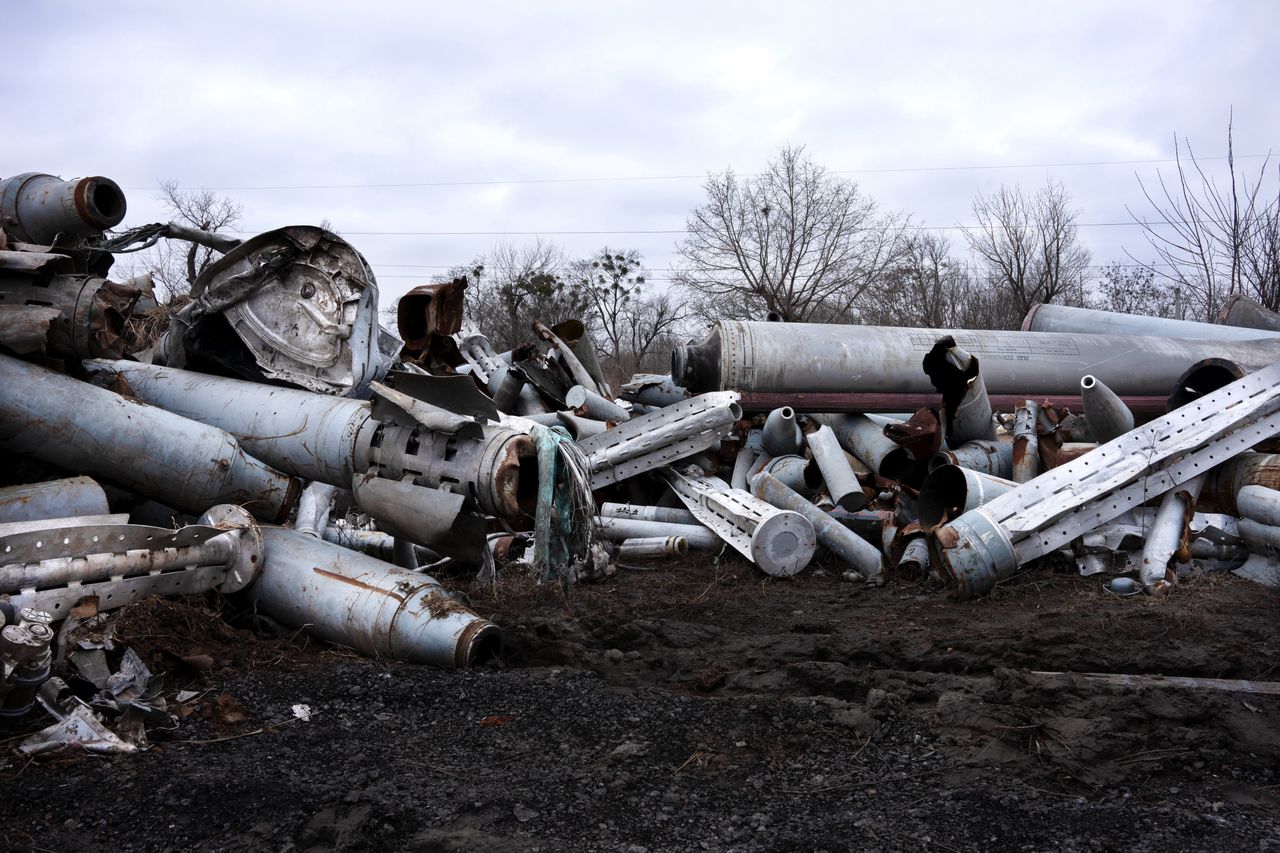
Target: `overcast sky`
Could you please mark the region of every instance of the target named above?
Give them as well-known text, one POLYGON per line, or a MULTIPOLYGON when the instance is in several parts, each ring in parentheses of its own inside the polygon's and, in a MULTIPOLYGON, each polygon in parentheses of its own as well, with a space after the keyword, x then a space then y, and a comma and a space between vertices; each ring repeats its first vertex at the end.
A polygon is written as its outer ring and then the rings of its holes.
MULTIPOLYGON (((678 233, 555 234, 564 231, 676 232, 702 197, 701 177, 711 170, 757 171, 783 144, 804 144, 815 161, 856 181, 886 208, 909 212, 917 224, 953 229, 970 221, 972 196, 1017 181, 1028 187, 1059 178, 1073 195, 1083 223, 1125 223, 1127 204, 1146 212, 1134 173, 1151 176, 1170 164, 1014 166, 1171 158, 1174 134, 1186 135, 1202 158, 1224 155, 1228 114, 1234 106, 1237 155, 1280 152, 1279 3, 923 3, 485 3, 373 2, 61 3, 8 0, 4 5, 7 119, 0 135, 0 176, 32 170, 71 176, 106 174, 127 189, 130 226, 163 218, 154 190, 159 179, 218 189, 242 202, 249 231, 329 219, 374 265, 385 299, 508 238, 489 233, 431 236, 361 232, 534 232, 582 256, 604 245, 639 249, 658 281, 668 274, 678 233)), ((1098 263, 1149 254, 1136 227, 1097 224, 1081 230, 1098 263)))

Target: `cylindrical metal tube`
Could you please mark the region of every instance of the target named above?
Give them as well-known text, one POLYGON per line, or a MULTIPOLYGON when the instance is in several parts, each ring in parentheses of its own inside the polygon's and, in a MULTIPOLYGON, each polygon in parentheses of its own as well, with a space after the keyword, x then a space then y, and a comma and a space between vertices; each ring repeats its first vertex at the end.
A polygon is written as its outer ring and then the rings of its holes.
POLYGON ((1260 485, 1248 485, 1241 488, 1237 494, 1236 505, 1241 516, 1261 524, 1280 527, 1280 491, 1260 485))
POLYGON ((829 426, 824 425, 807 435, 807 442, 833 502, 842 509, 854 512, 867 504, 867 498, 834 432, 829 426))
POLYGON ((493 390, 493 397, 495 405, 500 411, 508 413, 515 413, 522 392, 526 385, 526 380, 522 371, 517 367, 503 364, 499 367, 490 382, 489 388, 493 390))
POLYGON ((251 600, 265 613, 285 625, 304 628, 311 634, 369 655, 462 669, 496 656, 501 652, 501 629, 471 612, 449 597, 437 581, 419 572, 408 571, 348 549, 285 528, 267 528, 262 530, 266 547, 261 576, 247 591, 251 600))
POLYGON ((903 577, 921 579, 928 575, 930 568, 930 557, 927 537, 919 536, 908 541, 898 562, 898 571, 903 577))
POLYGON ((625 539, 620 543, 617 554, 618 559, 639 559, 687 556, 690 547, 686 538, 678 537, 657 537, 625 539))
POLYGON ((370 419, 370 407, 367 402, 186 371, 179 369, 126 361, 94 360, 85 362, 87 370, 110 372, 123 378, 140 401, 226 431, 237 437, 248 452, 274 466, 306 479, 350 488, 355 472, 353 462, 357 435, 370 419))
POLYGON ((1012 480, 1012 444, 1000 441, 979 440, 970 442, 957 448, 941 450, 930 460, 929 467, 930 471, 947 464, 956 465, 1008 480, 1012 480))
POLYGON ((1248 518, 1242 518, 1239 523, 1239 533, 1252 551, 1268 553, 1272 555, 1280 554, 1280 527, 1264 524, 1248 518))
POLYGON ((598 520, 598 531, 605 539, 616 541, 638 538, 657 538, 680 537, 686 539, 688 547, 695 550, 720 551, 725 545, 712 531, 705 527, 693 524, 682 524, 635 519, 602 517, 598 520))
POLYGON ((817 540, 869 581, 875 583, 884 582, 880 551, 796 493, 770 474, 761 472, 753 481, 753 492, 755 496, 778 508, 795 512, 807 519, 813 527, 817 540))
POLYGON ((781 407, 769 413, 765 421, 762 432, 762 445, 765 452, 772 456, 794 455, 800 453, 803 445, 803 435, 796 421, 795 411, 790 407, 781 407))
POLYGON ((1015 487, 1018 483, 966 468, 949 464, 940 466, 931 471, 921 485, 917 507, 921 528, 928 532, 970 510, 982 505, 1015 487))
POLYGON ((0 387, 12 390, 0 399, 0 446, 71 470, 82 471, 168 505, 197 514, 219 503, 240 504, 264 520, 279 521, 286 518, 298 496, 297 482, 245 453, 229 433, 152 406, 147 406, 95 386, 6 356, 0 356, 0 387))
POLYGON ((819 414, 811 416, 818 422, 831 427, 841 446, 875 473, 888 479, 900 479, 914 464, 908 451, 884 435, 884 423, 864 414, 819 414))
POLYGON ((1135 423, 1133 414, 1109 387, 1092 375, 1086 375, 1080 381, 1081 394, 1086 422, 1093 439, 1100 444, 1108 442, 1134 429, 1135 423))
POLYGON ((66 479, 15 486, 0 489, 0 523, 91 515, 107 515, 110 511, 105 491, 90 477, 75 477, 66 479))
POLYGON ((24 173, 0 181, 0 227, 19 241, 40 244, 51 244, 58 235, 85 236, 97 234, 120 223, 126 213, 126 201, 122 190, 113 180, 100 176, 66 180, 49 174, 24 173))
POLYGON ((1280 454, 1248 452, 1238 454, 1219 465, 1212 471, 1201 494, 1200 504, 1206 509, 1237 516, 1243 514, 1238 505, 1238 495, 1244 487, 1252 485, 1264 486, 1270 489, 1280 489, 1280 454))
POLYGON ((740 446, 735 458, 730 482, 733 488, 743 490, 749 489, 748 473, 756 460, 756 451, 744 443, 740 446))
POLYGON ((1231 326, 1280 333, 1280 315, 1242 294, 1235 294, 1228 299, 1219 316, 1220 322, 1231 326))
POLYGON ((299 499, 294 529, 302 533, 320 538, 328 526, 330 510, 336 494, 336 487, 325 483, 313 482, 303 489, 299 499))
POLYGON ((1033 306, 1024 319, 1022 326, 1023 331, 1100 334, 1105 335, 1162 337, 1184 339, 1235 341, 1253 340, 1269 337, 1280 337, 1280 333, 1215 324, 1081 308, 1058 304, 1038 304, 1033 306))
POLYGON ((1161 500, 1153 522, 1146 534, 1139 566, 1139 575, 1144 588, 1150 594, 1159 594, 1167 592, 1170 586, 1167 573, 1170 562, 1179 550, 1179 546, 1195 508, 1195 502, 1202 488, 1207 475, 1202 474, 1187 481, 1179 487, 1165 493, 1161 500))
POLYGON ((762 457, 766 460, 757 470, 748 469, 747 477, 749 484, 759 472, 767 472, 782 482, 786 486, 807 499, 813 498, 821 481, 820 474, 815 463, 799 455, 790 455, 771 458, 766 455, 762 457))
MULTIPOLYGON (((937 339, 938 330, 848 325, 769 323, 721 320, 704 343, 679 347, 673 354, 673 379, 696 392, 725 389, 747 392, 866 392, 933 393, 933 389, 920 364, 937 339)), ((1280 360, 1280 338, 1251 341, 1213 341, 1090 334, 967 330, 951 333, 959 346, 982 359, 983 380, 989 395, 1016 394, 1023 398, 1062 395, 1077 396, 1080 376, 1093 374, 1122 396, 1166 394, 1187 367, 1206 357, 1226 358, 1255 370, 1280 360)))
POLYGON ((608 429, 606 421, 580 417, 568 411, 556 413, 555 417, 556 421, 564 426, 575 440, 580 440, 608 429))
POLYGON ((669 523, 695 525, 700 524, 691 512, 683 508, 603 502, 599 508, 599 514, 604 517, 631 519, 669 523))
POLYGON ((571 409, 584 411, 590 419, 621 423, 630 419, 630 413, 617 404, 583 385, 575 385, 566 393, 565 402, 571 409))
POLYGON ((1037 424, 1039 409, 1038 404, 1032 400, 1024 400, 1015 411, 1014 439, 1012 450, 1012 480, 1019 483, 1029 481, 1039 474, 1041 465, 1038 450, 1038 433, 1037 424))

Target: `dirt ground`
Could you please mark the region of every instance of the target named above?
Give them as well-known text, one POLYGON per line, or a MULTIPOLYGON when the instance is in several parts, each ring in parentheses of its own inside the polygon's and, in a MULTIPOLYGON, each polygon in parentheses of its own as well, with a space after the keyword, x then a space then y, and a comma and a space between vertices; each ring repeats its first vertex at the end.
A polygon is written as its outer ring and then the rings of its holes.
POLYGON ((981 601, 959 604, 911 585, 868 588, 812 568, 791 581, 767 579, 745 562, 674 561, 574 589, 568 598, 515 578, 471 601, 507 630, 502 664, 461 674, 362 658, 296 635, 270 638, 226 624, 208 602, 148 602, 125 615, 118 633, 166 676, 166 690, 197 689, 176 731, 156 735, 150 752, 123 758, 3 759, 0 810, 7 849, 58 850, 844 850, 1280 850, 1280 696, 1172 687, 1114 688, 1077 673, 1132 673, 1280 681, 1280 596, 1249 582, 1224 575, 1183 583, 1166 599, 1118 598, 1102 590, 1102 580, 1043 572, 1020 577, 981 601), (294 717, 296 703, 311 707, 310 721, 294 717))

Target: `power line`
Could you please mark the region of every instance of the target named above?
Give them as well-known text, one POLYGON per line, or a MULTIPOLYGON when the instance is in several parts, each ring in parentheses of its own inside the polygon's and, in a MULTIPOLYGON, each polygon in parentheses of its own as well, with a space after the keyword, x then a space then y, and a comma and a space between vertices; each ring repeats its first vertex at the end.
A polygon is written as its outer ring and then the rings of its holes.
MULTIPOLYGON (((564 230, 480 231, 357 231, 341 230, 341 236, 431 237, 494 236, 498 237, 519 236, 607 236, 676 235, 689 233, 687 229, 676 229, 564 230)), ((1089 222, 1072 223, 1073 227, 1086 228, 1126 227, 1157 225, 1191 224, 1171 222, 1167 220, 1151 221, 1089 222)), ((941 226, 907 225, 904 230, 921 231, 959 231, 981 229, 979 224, 941 226)), ((236 233, 258 234, 271 229, 234 228, 230 230, 236 233)), ((1201 219, 1197 224, 1220 224, 1211 220, 1201 219)))
MULTIPOLYGON (((487 179, 476 180, 381 183, 311 184, 279 185, 240 185, 206 186, 201 189, 223 191, 273 191, 357 189, 436 188, 479 186, 558 184, 579 184, 625 182, 704 180, 708 174, 690 174, 563 178, 487 179)), ((1110 166, 1171 164, 1179 162, 1177 158, 1153 158, 1147 159, 1080 161, 1044 163, 975 164, 967 165, 871 168, 858 169, 830 170, 831 174, 843 175, 917 173, 1044 168, 1072 168, 1110 166)), ((1197 162, 1225 161, 1229 156, 1194 157, 1197 162)), ((1258 159, 1272 156, 1268 154, 1235 155, 1235 160, 1258 159)), ((158 185, 126 187, 130 190, 146 190, 159 189, 158 185)), ((761 173, 741 173, 743 177, 754 177, 761 173)))

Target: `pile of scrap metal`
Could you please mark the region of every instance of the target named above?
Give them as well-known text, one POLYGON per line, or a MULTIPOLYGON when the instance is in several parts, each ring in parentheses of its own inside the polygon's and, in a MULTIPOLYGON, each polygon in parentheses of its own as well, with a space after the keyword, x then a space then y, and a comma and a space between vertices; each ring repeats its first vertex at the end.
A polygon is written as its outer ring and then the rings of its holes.
MULTIPOLYGON (((1265 583, 1280 585, 1280 456, 1265 452, 1280 431, 1280 316, 1237 297, 1223 314, 1224 325, 1137 316, 1053 305, 1036 305, 1018 332, 720 321, 705 340, 674 351, 671 377, 637 377, 626 390, 633 400, 659 405, 695 393, 737 393, 742 410, 757 417, 737 426, 733 448, 718 455, 731 481, 668 471, 665 479, 698 521, 747 554, 742 534, 767 529, 739 503, 749 501, 803 515, 817 539, 867 580, 880 579, 882 566, 900 577, 942 584, 954 598, 971 599, 1030 566, 1066 562, 1084 574, 1137 572, 1137 579, 1115 578, 1112 590, 1164 594, 1181 575, 1226 569, 1265 583)), ((632 508, 632 516, 653 518, 662 508, 632 508)), ((788 565, 793 572, 806 562, 811 547, 788 565)), ((770 557, 749 553, 768 572, 770 557)))
POLYGON ((103 750, 128 751, 129 715, 169 719, 147 692, 143 668, 120 651, 67 633, 79 613, 101 616, 150 596, 224 592, 260 616, 371 655, 463 669, 500 653, 501 630, 472 612, 431 575, 458 568, 492 567, 490 540, 509 531, 533 531, 538 566, 546 575, 571 576, 591 562, 589 517, 591 498, 583 458, 573 443, 534 424, 508 424, 483 394, 457 390, 466 377, 434 377, 400 360, 401 341, 378 324, 378 286, 363 256, 336 234, 310 225, 280 228, 246 240, 163 223, 110 234, 126 215, 125 194, 106 177, 69 180, 33 173, 0 180, 0 658, 0 718, 23 718, 39 703, 59 721, 38 744, 93 741, 103 750), (160 240, 186 240, 222 253, 193 284, 191 296, 156 342, 137 341, 135 320, 155 302, 148 276, 109 281, 114 257, 160 240), (115 673, 89 651, 109 652, 115 673))

